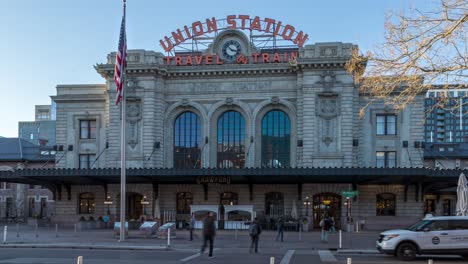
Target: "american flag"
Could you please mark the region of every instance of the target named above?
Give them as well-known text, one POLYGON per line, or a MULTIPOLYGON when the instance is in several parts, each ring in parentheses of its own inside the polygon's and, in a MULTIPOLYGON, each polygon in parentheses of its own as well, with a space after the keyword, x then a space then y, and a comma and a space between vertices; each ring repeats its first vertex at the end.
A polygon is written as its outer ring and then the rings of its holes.
POLYGON ((117 94, 116 99, 116 105, 118 105, 122 98, 125 79, 125 71, 127 60, 126 32, 125 25, 125 3, 124 6, 124 10, 121 24, 119 41, 117 54, 116 55, 114 75, 114 79, 116 86, 116 90, 117 94))

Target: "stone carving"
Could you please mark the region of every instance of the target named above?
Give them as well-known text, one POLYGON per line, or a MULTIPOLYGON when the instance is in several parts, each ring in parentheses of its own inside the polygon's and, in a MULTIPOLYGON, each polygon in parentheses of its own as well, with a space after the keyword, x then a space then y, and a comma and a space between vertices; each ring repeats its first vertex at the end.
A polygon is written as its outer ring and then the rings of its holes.
POLYGON ((138 144, 139 126, 142 114, 141 113, 141 104, 139 100, 134 100, 136 101, 128 101, 127 104, 126 114, 127 124, 127 142, 133 149, 138 144))
POLYGON ((331 46, 333 47, 322 47, 320 50, 320 56, 324 57, 337 56, 337 47, 335 46, 331 46))
POLYGON ((182 98, 181 105, 184 106, 188 106, 189 104, 189 100, 185 98, 183 100, 182 98))
POLYGON ((275 105, 279 104, 279 100, 280 101, 278 97, 276 96, 275 96, 271 98, 271 102, 274 106, 275 105))
POLYGON ((327 70, 327 71, 322 72, 321 76, 321 80, 320 83, 321 83, 327 88, 332 87, 336 82, 336 75, 334 71, 327 70))
POLYGON ((230 97, 226 98, 225 101, 226 105, 232 106, 231 105, 233 104, 234 100, 230 97))
POLYGON ((327 92, 318 94, 316 105, 316 115, 320 117, 318 120, 319 124, 319 137, 321 142, 319 147, 321 152, 325 152, 332 153, 337 151, 338 144, 337 140, 338 134, 338 123, 337 117, 340 113, 340 109, 339 98, 338 94, 334 93, 327 92))

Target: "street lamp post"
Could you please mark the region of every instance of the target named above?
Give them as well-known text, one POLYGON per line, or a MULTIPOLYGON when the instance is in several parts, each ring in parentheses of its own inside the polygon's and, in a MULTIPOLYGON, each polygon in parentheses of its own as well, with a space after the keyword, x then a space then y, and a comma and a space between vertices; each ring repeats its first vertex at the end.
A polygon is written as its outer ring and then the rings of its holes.
POLYGON ((308 198, 307 196, 304 202, 304 205, 306 208, 305 216, 308 216, 308 209, 311 203, 309 200, 309 196, 308 198))
POLYGON ((143 208, 143 214, 146 218, 146 208, 145 206, 149 204, 149 201, 148 201, 146 196, 143 196, 142 201, 141 199, 141 203, 143 208))
POLYGON ((110 205, 114 204, 113 203, 113 202, 110 196, 107 196, 104 202, 105 205, 107 205, 107 215, 110 215, 110 205))

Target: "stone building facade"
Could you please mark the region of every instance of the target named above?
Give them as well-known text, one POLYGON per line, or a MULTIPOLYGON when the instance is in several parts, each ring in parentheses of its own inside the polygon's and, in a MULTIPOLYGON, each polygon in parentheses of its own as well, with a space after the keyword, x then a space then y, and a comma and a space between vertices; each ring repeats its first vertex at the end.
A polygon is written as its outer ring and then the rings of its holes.
MULTIPOLYGON (((208 210, 216 213, 220 228, 229 228, 258 216, 266 227, 280 216, 306 224, 305 228, 317 228, 320 219, 326 214, 333 216, 338 226, 359 222, 369 229, 405 226, 429 212, 444 214, 440 208, 456 197, 438 190, 456 184, 456 171, 440 172, 423 168, 424 116, 424 96, 416 97, 414 103, 399 113, 392 106, 361 93, 344 67, 357 45, 336 42, 301 45, 300 38, 304 36, 288 24, 282 31, 283 39, 296 34, 297 46, 266 48, 258 46, 241 31, 227 28, 215 35, 202 51, 176 52, 171 56, 148 50, 129 50, 125 92, 126 96, 126 158, 127 174, 126 215, 129 220, 154 218, 163 221, 187 221, 192 211, 199 220, 208 210), (371 101, 362 118, 358 112, 371 101)), ((109 214, 112 222, 118 219, 120 204, 119 168, 121 164, 121 105, 116 105, 116 87, 114 81, 115 53, 110 53, 105 63, 94 66, 106 83, 93 85, 57 85, 57 95, 52 97, 56 107, 56 168, 52 170, 25 170, 1 173, 11 180, 20 182, 41 181, 52 191, 55 202, 54 222, 72 224, 81 219, 96 219, 109 214)))
MULTIPOLYGON (((318 43, 291 50, 264 51, 251 45, 242 33, 232 30, 225 34, 219 34, 207 50, 196 54, 178 54, 170 59, 157 51, 129 50, 128 55, 126 98, 127 167, 149 169, 155 168, 182 169, 193 171, 217 168, 228 170, 247 168, 265 169, 288 168, 292 171, 304 168, 326 168, 330 171, 352 168, 418 168, 423 166, 424 116, 424 96, 417 97, 414 103, 399 113, 383 102, 376 102, 366 108, 364 117, 359 117, 359 110, 374 98, 359 92, 351 76, 344 67, 356 45, 345 43, 318 43), (257 62, 237 63, 223 55, 223 47, 229 47, 234 39, 247 58, 260 54, 257 62), (193 134, 186 135, 186 145, 180 144, 181 132, 187 132, 185 125, 190 126, 193 134), (287 56, 286 60, 274 59, 276 55, 287 56), (264 145, 281 148, 281 153, 264 145), (273 139, 268 137, 268 128, 273 132, 273 139), (181 129, 181 117, 185 118, 181 129)), ((186 182, 162 184, 153 180, 127 185, 128 217, 136 219, 142 216, 167 220, 186 220, 190 213, 190 205, 223 207, 217 211, 220 220, 246 219, 242 214, 223 214, 224 207, 243 205, 253 206, 253 214, 271 220, 279 215, 305 217, 311 226, 316 226, 324 213, 332 214, 343 225, 351 216, 355 222, 359 220, 369 228, 380 228, 397 223, 404 225, 423 216, 425 193, 417 183, 405 183, 383 174, 384 181, 353 182, 353 175, 340 182, 334 176, 298 183, 285 175, 274 181, 262 183, 252 177, 250 183, 198 183, 188 178, 186 182), (349 199, 342 193, 347 190, 359 191, 357 198, 349 199), (141 200, 149 201, 145 206, 140 205, 141 200)), ((93 85, 59 85, 54 100, 57 108, 56 143, 63 151, 58 151, 57 167, 67 169, 78 168, 107 169, 120 167, 120 109, 115 104, 114 63, 115 53, 110 53, 106 63, 96 65, 96 70, 105 78, 105 84, 93 85)), ((63 198, 57 201, 55 221, 60 222, 75 222, 82 216, 98 217, 108 213, 114 217, 118 215, 119 191, 118 182, 103 184, 92 183, 67 186, 57 185, 63 198), (113 202, 108 206, 104 204, 105 200, 113 202)), ((455 197, 439 197, 439 202, 455 197)), ((215 177, 223 177, 222 171, 215 177)))

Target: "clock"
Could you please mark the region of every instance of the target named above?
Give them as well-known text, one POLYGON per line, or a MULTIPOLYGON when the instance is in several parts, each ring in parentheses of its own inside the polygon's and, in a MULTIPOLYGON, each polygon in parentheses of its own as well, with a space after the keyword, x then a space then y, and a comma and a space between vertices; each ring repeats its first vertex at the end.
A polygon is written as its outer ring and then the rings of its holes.
POLYGON ((235 61, 241 52, 242 48, 240 43, 237 41, 232 39, 227 41, 222 45, 221 51, 222 55, 222 57, 225 59, 231 61, 235 61))

